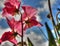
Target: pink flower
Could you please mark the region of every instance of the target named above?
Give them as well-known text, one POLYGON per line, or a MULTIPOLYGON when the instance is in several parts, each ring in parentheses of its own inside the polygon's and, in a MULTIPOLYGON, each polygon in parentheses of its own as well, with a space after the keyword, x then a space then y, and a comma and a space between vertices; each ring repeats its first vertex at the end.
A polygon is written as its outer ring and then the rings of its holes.
POLYGON ((24 5, 25 6, 22 6, 23 11, 24 9, 24 13, 22 15, 23 20, 27 19, 28 17, 31 18, 31 17, 36 15, 37 13, 37 9, 30 6, 28 6, 24 5))
POLYGON ((36 17, 32 16, 34 17, 28 18, 29 19, 25 20, 24 25, 24 30, 25 30, 34 26, 38 26, 39 27, 43 26, 41 23, 36 20, 36 17))
POLYGON ((2 36, 0 40, 1 42, 8 41, 12 42, 12 43, 17 45, 17 42, 13 33, 9 31, 10 32, 5 32, 2 36))
POLYGON ((22 25, 20 21, 15 21, 14 19, 8 20, 10 19, 6 18, 7 20, 8 25, 9 25, 12 30, 12 31, 17 32, 21 37, 22 33, 21 35, 22 31, 22 25))
POLYGON ((22 15, 22 23, 21 20, 17 21, 13 18, 12 19, 8 19, 8 17, 12 16, 13 17, 15 13, 18 13, 19 11, 20 6, 19 8, 20 4, 17 0, 7 0, 5 3, 5 8, 3 10, 3 16, 5 16, 7 20, 7 22, 10 27, 13 31, 18 33, 19 35, 23 35, 21 34, 22 32, 22 25, 24 30, 23 30, 24 32, 27 28, 31 28, 33 26, 37 26, 37 25, 41 26, 43 24, 40 24, 40 23, 36 21, 36 17, 35 16, 37 13, 37 9, 34 8, 30 6, 22 6, 22 8, 24 11, 24 13, 20 15, 22 15), (23 22, 23 26, 22 24, 23 22), (18 3, 17 4, 17 2, 18 2, 18 3), (33 24, 33 22, 34 22, 34 23, 33 24))
POLYGON ((17 14, 19 12, 20 4, 20 3, 22 3, 17 0, 6 0, 5 5, 4 3, 5 7, 3 9, 3 14, 2 12, 3 16, 7 17, 8 16, 14 16, 16 12, 17 14))

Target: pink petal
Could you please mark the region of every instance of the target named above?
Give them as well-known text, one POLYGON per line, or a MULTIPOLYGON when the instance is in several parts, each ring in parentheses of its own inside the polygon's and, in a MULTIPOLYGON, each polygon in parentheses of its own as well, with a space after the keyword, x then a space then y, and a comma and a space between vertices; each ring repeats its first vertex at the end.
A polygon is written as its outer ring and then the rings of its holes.
POLYGON ((6 5, 4 6, 9 8, 12 7, 16 7, 10 4, 12 3, 8 2, 7 2, 3 5, 6 5))
POLYGON ((25 24, 23 31, 24 30, 25 30, 29 28, 28 24, 25 24))
POLYGON ((10 2, 11 4, 12 5, 16 7, 18 10, 20 8, 20 4, 22 3, 17 0, 6 0, 6 2, 10 2))
POLYGON ((16 23, 16 24, 14 28, 18 34, 23 35, 21 34, 22 32, 22 26, 21 22, 20 22, 16 23))
MULTIPOLYGON (((9 31, 10 32, 6 32, 2 35, 1 39, 2 41, 9 40, 13 34, 13 33, 9 31), (7 36, 8 36, 8 37, 7 38, 7 36)), ((13 38, 13 37, 12 36, 12 38, 13 38)))
POLYGON ((8 20, 10 19, 6 18, 7 20, 7 22, 11 29, 14 30, 15 23, 16 23, 14 19, 8 20))
POLYGON ((7 22, 11 29, 15 31, 13 32, 17 32, 21 37, 22 33, 22 25, 20 21, 16 21, 13 19, 9 20, 8 18, 7 21, 7 22))
POLYGON ((0 38, 0 43, 1 45, 2 41, 0 38))
POLYGON ((16 45, 17 45, 17 40, 15 39, 11 39, 13 40, 9 40, 10 42, 16 45))
POLYGON ((23 19, 24 20, 29 17, 30 19, 33 15, 34 17, 37 13, 37 9, 34 8, 30 6, 22 6, 23 10, 24 10, 23 19))
POLYGON ((43 26, 40 22, 36 21, 37 20, 33 18, 36 18, 34 16, 32 17, 28 20, 30 23, 26 23, 24 29, 25 30, 34 26, 38 26, 39 27, 43 26))
POLYGON ((17 44, 17 42, 14 36, 13 37, 13 33, 9 31, 10 32, 6 32, 2 35, 1 40, 1 42, 8 41, 12 42, 13 44, 17 44))
POLYGON ((15 13, 17 8, 19 11, 20 5, 20 3, 22 3, 17 0, 6 0, 5 4, 4 2, 5 8, 4 6, 2 15, 6 17, 9 16, 9 13, 12 17, 15 13))
MULTIPOLYGON (((2 10, 4 11, 3 15, 5 13, 10 14, 13 16, 15 13, 16 8, 14 7, 6 7, 2 10)), ((5 14, 5 15, 6 15, 7 14, 5 14)))

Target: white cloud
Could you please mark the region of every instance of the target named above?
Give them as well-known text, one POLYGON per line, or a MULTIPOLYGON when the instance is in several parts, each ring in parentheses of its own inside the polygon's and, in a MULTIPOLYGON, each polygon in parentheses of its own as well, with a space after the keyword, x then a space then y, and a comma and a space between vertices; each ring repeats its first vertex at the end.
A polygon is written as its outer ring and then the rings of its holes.
POLYGON ((4 7, 4 0, 0 0, 0 6, 1 8, 4 7))
POLYGON ((48 41, 44 42, 43 38, 44 40, 43 36, 35 34, 34 32, 29 32, 31 33, 27 35, 30 39, 34 45, 35 46, 48 46, 48 41))
POLYGON ((0 11, 0 20, 2 18, 1 13, 0 11))
MULTIPOLYGON (((21 42, 21 38, 18 34, 16 38, 17 40, 17 42, 21 42)), ((23 41, 26 41, 27 40, 27 36, 25 34, 23 37, 23 41)))
POLYGON ((43 21, 42 20, 40 16, 38 15, 36 15, 36 20, 39 22, 43 21))
POLYGON ((3 42, 0 46, 12 46, 14 45, 10 42, 8 41, 4 41, 6 42, 3 42))
MULTIPOLYGON (((47 12, 49 10, 48 5, 48 0, 46 1, 40 1, 40 5, 41 3, 45 6, 42 8, 39 7, 37 8, 39 12, 46 10, 47 12)), ((51 2, 51 6, 57 1, 55 0, 50 0, 51 2)))
POLYGON ((52 5, 57 1, 55 0, 49 0, 51 1, 51 5, 52 5))
POLYGON ((0 19, 4 18, 5 20, 5 17, 2 17, 2 12, 0 12, 0 19))

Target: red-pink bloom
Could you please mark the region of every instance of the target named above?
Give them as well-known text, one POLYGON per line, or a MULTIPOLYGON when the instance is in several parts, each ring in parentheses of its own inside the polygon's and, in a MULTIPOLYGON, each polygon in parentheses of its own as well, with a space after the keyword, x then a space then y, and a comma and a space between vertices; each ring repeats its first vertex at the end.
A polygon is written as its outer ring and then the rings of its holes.
POLYGON ((2 36, 0 40, 1 42, 8 41, 12 42, 12 43, 17 45, 17 40, 16 40, 14 35, 13 32, 12 32, 8 31, 10 32, 5 32, 2 36))
POLYGON ((22 23, 20 19, 20 21, 17 21, 13 18, 9 20, 7 17, 10 16, 14 16, 15 13, 18 13, 19 9, 20 2, 19 5, 16 0, 7 0, 5 3, 5 8, 3 10, 3 14, 7 19, 7 21, 11 29, 15 31, 13 32, 17 32, 20 36, 22 31, 22 25, 23 27, 23 29, 26 30, 27 28, 31 28, 33 26, 37 26, 37 25, 41 26, 41 24, 40 23, 36 21, 35 15, 37 14, 37 9, 34 8, 30 6, 22 6, 22 8, 24 11, 24 13, 20 15, 22 15, 22 23), (14 2, 15 2, 15 3, 14 4, 14 2), (18 7, 18 8, 17 9, 17 7, 18 7), (34 23, 33 24, 33 22, 34 22, 34 23), (23 25, 22 24, 23 22, 23 25))
POLYGON ((20 3, 22 3, 17 0, 6 0, 5 5, 5 7, 3 9, 3 14, 2 12, 3 16, 7 17, 8 16, 14 16, 14 14, 19 12, 20 4, 20 3))
POLYGON ((28 18, 28 19, 24 21, 24 30, 25 30, 34 26, 38 26, 39 27, 43 26, 41 23, 36 20, 36 17, 32 16, 34 17, 28 18))
POLYGON ((8 20, 10 19, 6 18, 7 20, 7 22, 12 30, 12 31, 17 32, 21 37, 22 33, 21 35, 22 31, 22 25, 20 21, 15 21, 14 19, 8 20))
POLYGON ((24 11, 24 13, 22 15, 23 20, 27 19, 28 17, 31 18, 31 17, 36 15, 37 13, 37 9, 30 6, 24 6, 26 5, 22 6, 22 8, 24 11))

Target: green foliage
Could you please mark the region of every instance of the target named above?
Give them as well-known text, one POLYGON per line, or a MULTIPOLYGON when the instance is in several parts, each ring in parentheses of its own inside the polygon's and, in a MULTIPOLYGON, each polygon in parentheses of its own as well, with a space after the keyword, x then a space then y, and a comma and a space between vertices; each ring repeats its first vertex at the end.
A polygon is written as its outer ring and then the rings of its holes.
POLYGON ((33 45, 29 38, 27 38, 28 40, 28 46, 33 46, 33 45))
POLYGON ((58 41, 59 45, 60 43, 60 38, 58 41))
POLYGON ((47 23, 45 23, 45 24, 47 31, 49 39, 49 46, 57 46, 53 36, 51 31, 47 23))
POLYGON ((30 46, 32 46, 30 42, 27 44, 30 46))
POLYGON ((57 30, 60 30, 60 23, 55 26, 57 30))

